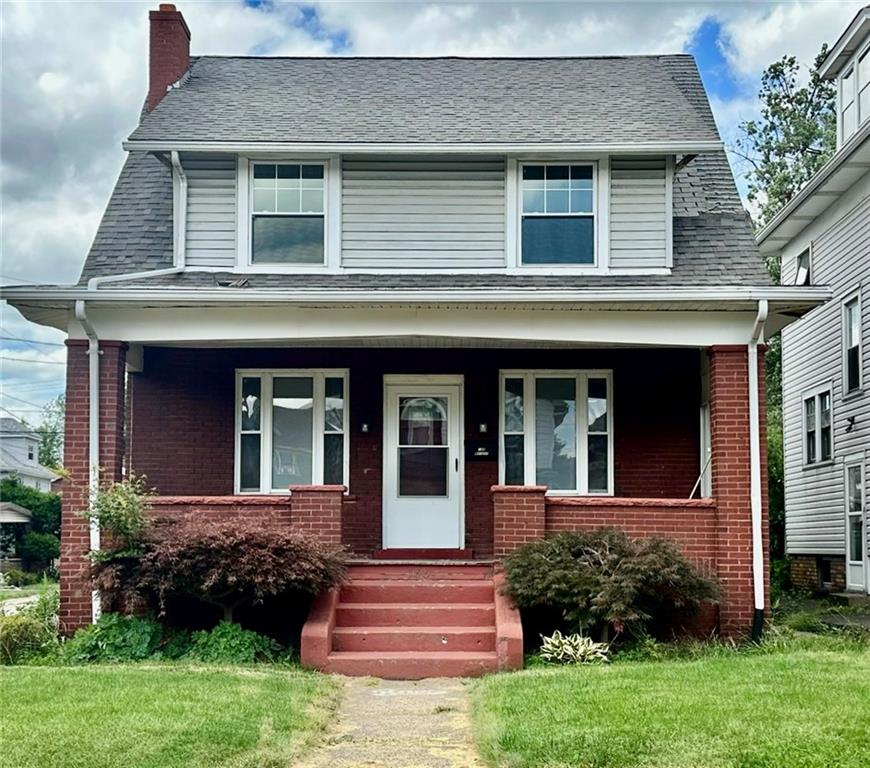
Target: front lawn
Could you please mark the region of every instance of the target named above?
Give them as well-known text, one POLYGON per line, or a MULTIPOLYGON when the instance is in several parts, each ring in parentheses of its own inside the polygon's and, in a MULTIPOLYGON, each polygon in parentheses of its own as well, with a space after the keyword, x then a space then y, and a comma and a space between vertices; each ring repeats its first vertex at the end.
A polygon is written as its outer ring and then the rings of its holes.
POLYGON ((610 665, 535 669, 480 680, 473 690, 472 709, 478 746, 489 763, 496 766, 582 768, 864 768, 870 764, 870 648, 848 642, 829 643, 820 637, 817 644, 804 642, 776 653, 722 651, 694 661, 617 662, 610 665))
POLYGON ((156 665, 152 666, 0 667, 0 702, 2 742, 0 765, 4 768, 42 768, 61 765, 70 768, 187 768, 288 766, 300 751, 317 739, 332 713, 337 687, 329 678, 300 671, 271 667, 228 668, 156 665))

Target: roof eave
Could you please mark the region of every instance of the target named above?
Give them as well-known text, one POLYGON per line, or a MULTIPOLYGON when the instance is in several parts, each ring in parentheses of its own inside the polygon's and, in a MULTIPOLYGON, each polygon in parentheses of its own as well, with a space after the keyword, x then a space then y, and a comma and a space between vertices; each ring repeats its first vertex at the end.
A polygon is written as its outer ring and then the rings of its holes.
POLYGON ((870 6, 860 9, 850 24, 831 48, 826 58, 819 68, 818 73, 824 79, 832 79, 838 75, 846 63, 857 50, 857 45, 870 31, 870 6))

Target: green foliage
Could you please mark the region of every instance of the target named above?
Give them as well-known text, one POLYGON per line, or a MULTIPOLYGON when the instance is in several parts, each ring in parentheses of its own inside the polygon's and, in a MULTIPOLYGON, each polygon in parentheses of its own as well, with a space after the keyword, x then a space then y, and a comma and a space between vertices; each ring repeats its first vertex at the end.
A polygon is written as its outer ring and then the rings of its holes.
POLYGON ((506 592, 520 608, 548 608, 558 610, 571 626, 591 634, 594 629, 606 640, 612 628, 618 634, 628 628, 637 630, 646 627, 654 616, 677 609, 692 610, 702 601, 714 599, 718 593, 716 585, 697 571, 670 541, 662 539, 630 539, 622 530, 603 528, 595 531, 563 533, 524 545, 505 559, 506 592))
POLYGON ((7 501, 20 505, 32 512, 31 529, 36 532, 43 533, 49 533, 59 536, 60 532, 61 510, 61 500, 58 494, 44 492, 24 486, 17 477, 8 477, 0 481, 0 501, 7 501))
POLYGON ((89 511, 83 513, 99 525, 101 531, 105 532, 114 547, 98 553, 92 553, 95 559, 109 559, 113 557, 134 555, 140 553, 149 525, 150 502, 152 494, 148 488, 144 477, 132 474, 121 482, 101 483, 93 499, 89 511))
POLYGON ((65 415, 65 395, 61 394, 45 406, 42 413, 42 423, 35 430, 39 437, 38 458, 40 464, 53 469, 59 469, 62 464, 62 458, 65 415))
POLYGON ((3 575, 3 580, 7 585, 15 587, 24 587, 34 585, 40 581, 40 575, 13 568, 7 571, 3 575))
POLYGON ((11 615, 0 615, 0 664, 6 665, 20 663, 38 652, 52 636, 44 624, 36 618, 22 612, 11 615))
POLYGON ((249 664, 260 661, 274 661, 280 650, 278 644, 270 638, 252 631, 243 629, 240 625, 228 622, 221 622, 213 630, 194 632, 192 636, 192 644, 185 656, 189 659, 207 663, 230 664, 249 664))
POLYGON ((48 570, 54 560, 60 556, 60 542, 57 536, 50 533, 40 533, 33 530, 24 535, 15 548, 21 557, 26 568, 31 571, 43 571, 48 570))
POLYGON ((564 635, 557 629, 550 637, 542 636, 542 643, 539 653, 539 657, 546 662, 554 664, 584 664, 605 663, 609 661, 609 645, 605 643, 597 643, 590 638, 577 633, 564 635))
POLYGON ((162 629, 160 624, 150 619, 120 615, 115 613, 105 613, 95 624, 79 630, 64 646, 64 655, 67 660, 74 663, 107 662, 128 662, 144 660, 154 655, 158 650, 162 637, 162 629))

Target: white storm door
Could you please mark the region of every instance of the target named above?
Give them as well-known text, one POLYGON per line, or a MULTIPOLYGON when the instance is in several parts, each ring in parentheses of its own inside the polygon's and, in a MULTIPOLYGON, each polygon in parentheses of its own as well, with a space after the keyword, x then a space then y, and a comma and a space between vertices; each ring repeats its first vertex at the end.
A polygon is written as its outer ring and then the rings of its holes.
POLYGON ((463 518, 462 389, 460 384, 416 384, 386 383, 385 390, 384 472, 384 549, 463 548, 463 518))
POLYGON ((846 585, 848 590, 868 590, 866 567, 868 558, 867 547, 867 514, 863 472, 864 468, 863 463, 855 463, 846 465, 846 503, 847 507, 846 524, 846 585))

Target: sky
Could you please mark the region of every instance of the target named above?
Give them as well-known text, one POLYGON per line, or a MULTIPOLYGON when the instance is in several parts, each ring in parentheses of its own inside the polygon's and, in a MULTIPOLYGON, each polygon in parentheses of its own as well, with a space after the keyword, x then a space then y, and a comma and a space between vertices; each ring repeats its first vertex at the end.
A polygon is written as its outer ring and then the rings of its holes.
MULTIPOLYGON (((823 42, 833 43, 863 4, 852 0, 782 0, 778 2, 449 2, 284 2, 280 0, 175 0, 192 30, 191 54, 256 55, 446 55, 480 56, 641 54, 687 52, 695 55, 724 141, 732 145, 740 123, 758 115, 757 93, 763 68, 787 53, 810 65, 823 42)), ((157 6, 155 2, 0 1, 0 284, 75 282, 124 158, 120 143, 133 130, 146 92, 148 27, 147 12, 157 6)), ((65 334, 29 323, 5 303, 0 308, 0 413, 40 423, 40 408, 63 391, 65 334)), ((734 161, 739 187, 745 192, 741 166, 734 161)))

